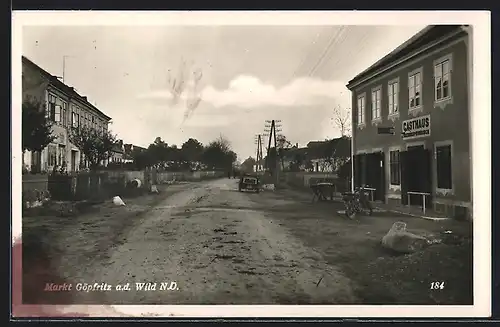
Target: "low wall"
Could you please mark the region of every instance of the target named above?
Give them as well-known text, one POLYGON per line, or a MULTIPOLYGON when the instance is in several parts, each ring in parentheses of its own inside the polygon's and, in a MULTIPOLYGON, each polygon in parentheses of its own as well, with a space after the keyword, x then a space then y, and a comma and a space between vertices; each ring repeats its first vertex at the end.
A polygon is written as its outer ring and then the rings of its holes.
MULTIPOLYGON (((157 184, 165 184, 174 181, 193 181, 209 179, 214 178, 220 178, 225 176, 224 172, 218 171, 206 171, 184 172, 177 172, 159 171, 157 172, 152 172, 154 177, 153 178, 157 184)), ((126 184, 128 182, 133 180, 137 178, 143 182, 148 178, 149 172, 144 171, 123 171, 121 170, 113 171, 105 171, 110 181, 122 182, 126 184)))

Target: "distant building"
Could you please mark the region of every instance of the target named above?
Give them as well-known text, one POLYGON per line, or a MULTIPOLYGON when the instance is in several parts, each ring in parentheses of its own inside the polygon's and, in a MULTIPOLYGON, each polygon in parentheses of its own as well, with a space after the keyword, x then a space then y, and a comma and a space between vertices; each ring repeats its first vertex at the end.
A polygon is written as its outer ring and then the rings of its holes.
POLYGON ((109 160, 109 162, 116 163, 123 163, 124 161, 124 151, 125 153, 124 147, 123 140, 118 140, 115 144, 112 149, 112 154, 109 160))
POLYGON ((130 163, 134 161, 133 154, 136 152, 140 151, 144 151, 147 149, 146 148, 132 144, 123 144, 123 150, 124 150, 122 158, 124 163, 130 163))
POLYGON ((77 171, 80 166, 85 166, 84 157, 80 150, 68 140, 68 129, 83 126, 87 126, 102 132, 107 131, 111 117, 106 115, 88 101, 86 96, 82 96, 76 92, 74 88, 62 83, 57 77, 52 75, 27 58, 22 56, 22 95, 24 100, 29 96, 45 104, 46 117, 54 122, 53 133, 58 137, 40 153, 32 153, 27 150, 24 154, 24 162, 26 170, 35 171, 50 171, 56 166, 61 166, 65 164, 68 172, 77 171))
POLYGON ((348 161, 351 155, 351 138, 343 137, 325 141, 312 141, 307 144, 306 156, 306 160, 310 162, 312 166, 312 171, 317 172, 333 172, 338 170, 339 165, 348 161))
POLYGON ((423 205, 422 194, 426 194, 426 206, 449 215, 462 216, 470 215, 472 208, 470 118, 470 103, 472 60, 471 34, 469 27, 461 25, 439 25, 427 27, 379 61, 351 80, 347 86, 352 92, 352 113, 354 165, 354 185, 368 185, 376 189, 375 197, 378 201, 418 205, 423 205), (380 127, 393 128, 394 134, 379 133, 380 127))

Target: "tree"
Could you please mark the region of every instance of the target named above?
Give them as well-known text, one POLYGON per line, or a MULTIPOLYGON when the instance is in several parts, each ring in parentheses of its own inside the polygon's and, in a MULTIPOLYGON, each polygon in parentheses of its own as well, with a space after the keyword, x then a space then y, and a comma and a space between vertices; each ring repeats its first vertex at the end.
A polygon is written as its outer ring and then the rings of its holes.
POLYGON ((89 164, 91 169, 97 168, 100 164, 100 162, 110 158, 112 154, 112 150, 116 142, 116 136, 107 131, 102 132, 86 126, 79 126, 81 127, 71 129, 68 134, 70 140, 84 155, 89 164))
POLYGON ((34 152, 40 152, 52 142, 56 138, 52 131, 52 122, 45 115, 45 105, 44 105, 34 98, 28 97, 22 102, 22 145, 23 153, 27 150, 34 152))
POLYGON ((146 149, 134 148, 134 149, 131 154, 132 160, 133 158, 135 168, 139 170, 141 170, 154 165, 154 162, 149 151, 146 149))
POLYGON ((195 169, 196 163, 201 160, 201 156, 203 152, 203 144, 197 140, 196 139, 190 138, 186 142, 185 141, 181 147, 181 156, 183 160, 187 162, 192 169, 195 169))
POLYGON ((333 116, 331 120, 334 126, 340 130, 341 136, 349 136, 351 131, 351 109, 349 108, 343 108, 339 105, 338 105, 333 108, 333 116))
POLYGON ((285 154, 288 150, 292 148, 292 146, 291 142, 287 140, 287 138, 283 135, 278 135, 276 139, 278 155, 280 159, 282 168, 282 170, 285 170, 284 163, 284 158, 285 154))
POLYGON ((351 139, 346 136, 342 136, 342 137, 325 141, 323 145, 322 144, 324 156, 323 154, 324 161, 323 159, 322 166, 323 170, 329 170, 338 174, 339 170, 344 164, 350 160, 351 154, 351 139))
POLYGON ((207 165, 211 169, 231 169, 233 164, 237 159, 237 154, 231 150, 231 146, 229 141, 222 135, 214 141, 210 142, 208 146, 204 149, 203 153, 202 158, 203 163, 207 165))
POLYGON ((149 145, 147 151, 149 159, 149 164, 152 166, 163 166, 169 159, 169 148, 168 144, 161 139, 161 137, 156 137, 155 141, 149 145))

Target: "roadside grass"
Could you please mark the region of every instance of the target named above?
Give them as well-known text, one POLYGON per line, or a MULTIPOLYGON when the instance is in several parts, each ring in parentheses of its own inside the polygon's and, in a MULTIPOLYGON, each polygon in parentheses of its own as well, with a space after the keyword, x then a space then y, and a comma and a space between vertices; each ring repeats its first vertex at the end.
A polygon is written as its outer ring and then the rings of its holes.
POLYGON ((406 305, 415 304, 426 305, 440 304, 453 305, 473 305, 472 274, 473 269, 472 252, 472 224, 468 222, 461 222, 454 220, 433 221, 403 215, 395 216, 389 213, 376 213, 372 216, 359 217, 355 220, 350 220, 336 212, 343 209, 342 203, 311 203, 309 197, 286 192, 269 195, 265 201, 279 200, 286 196, 290 199, 295 199, 295 203, 279 210, 271 209, 272 217, 276 217, 281 225, 303 241, 306 245, 316 249, 329 264, 339 267, 353 283, 355 293, 360 304, 406 305), (407 224, 408 231, 429 237, 440 239, 442 243, 430 245, 422 251, 407 255, 398 255, 390 252, 382 247, 381 240, 395 221, 401 221, 407 224), (432 282, 444 282, 444 289, 430 289, 432 282))

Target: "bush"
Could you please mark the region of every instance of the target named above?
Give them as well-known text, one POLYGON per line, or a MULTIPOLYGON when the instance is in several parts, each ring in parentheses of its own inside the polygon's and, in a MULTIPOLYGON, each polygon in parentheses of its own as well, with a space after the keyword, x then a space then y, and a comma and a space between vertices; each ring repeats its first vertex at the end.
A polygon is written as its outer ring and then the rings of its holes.
POLYGON ((23 209, 30 208, 34 203, 38 202, 42 204, 46 203, 51 197, 50 192, 47 190, 29 189, 28 190, 24 190, 22 193, 22 203, 23 209))

